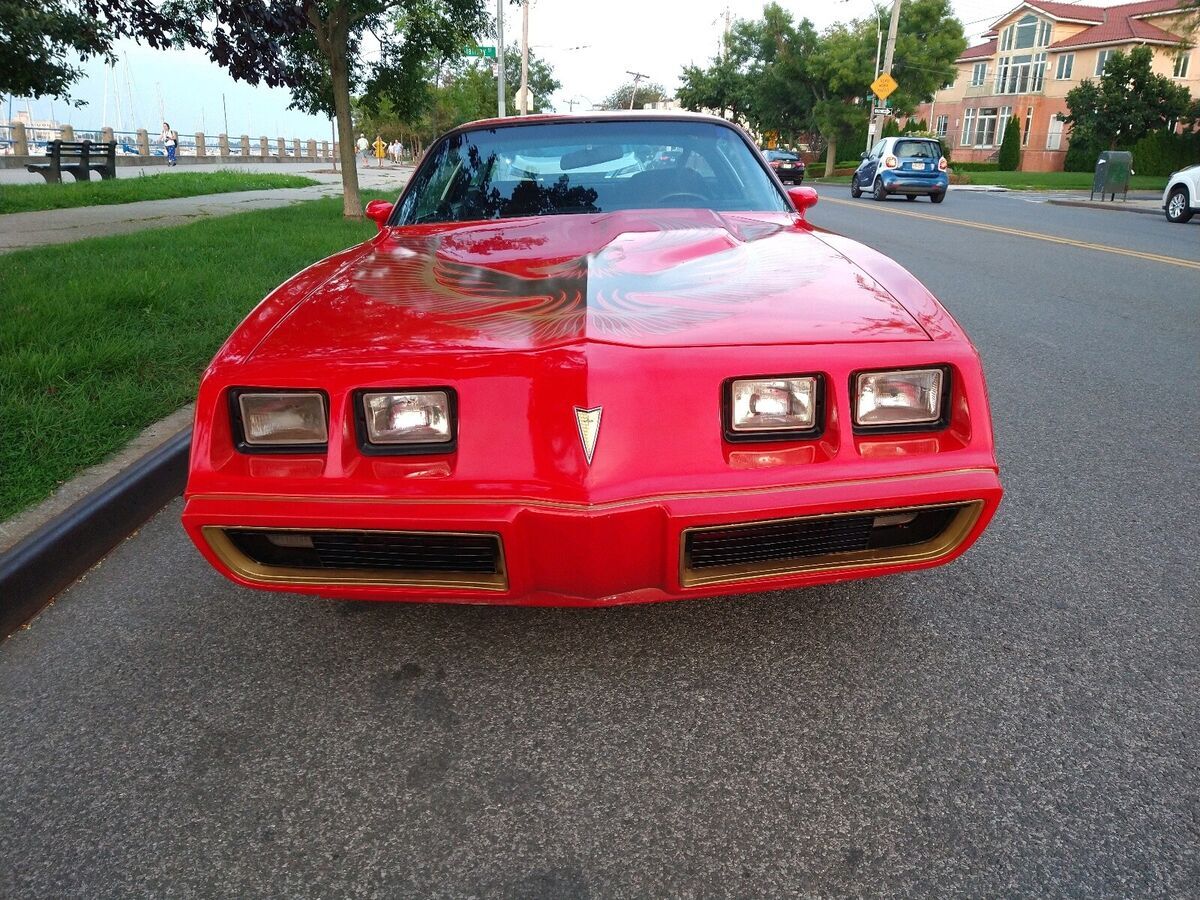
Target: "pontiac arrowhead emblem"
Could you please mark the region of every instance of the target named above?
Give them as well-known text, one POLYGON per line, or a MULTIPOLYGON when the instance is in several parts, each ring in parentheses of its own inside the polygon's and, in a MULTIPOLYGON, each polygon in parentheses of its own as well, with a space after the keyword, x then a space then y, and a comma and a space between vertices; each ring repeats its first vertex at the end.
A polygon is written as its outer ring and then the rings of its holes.
POLYGON ((586 409, 575 407, 574 409, 578 432, 584 451, 586 460, 589 466, 591 465, 599 432, 602 412, 602 407, 586 409))

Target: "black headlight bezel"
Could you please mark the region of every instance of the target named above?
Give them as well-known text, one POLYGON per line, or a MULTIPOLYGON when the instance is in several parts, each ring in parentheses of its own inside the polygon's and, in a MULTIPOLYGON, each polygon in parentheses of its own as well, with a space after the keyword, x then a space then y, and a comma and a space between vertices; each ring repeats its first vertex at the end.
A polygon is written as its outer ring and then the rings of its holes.
POLYGON ((853 434, 857 436, 929 432, 945 430, 949 425, 954 382, 951 365, 938 363, 909 366, 861 368, 850 373, 848 385, 848 393, 850 404, 850 421, 853 434), (942 384, 938 419, 930 422, 908 424, 860 425, 857 420, 858 391, 857 386, 857 379, 863 375, 897 372, 925 371, 940 370, 942 374, 942 384))
POLYGON ((457 391, 448 385, 421 385, 413 386, 373 387, 356 389, 351 394, 357 446, 362 454, 370 456, 449 455, 458 449, 459 412, 457 391), (451 436, 448 441, 402 444, 377 444, 370 441, 366 422, 365 397, 369 394, 408 393, 429 393, 440 392, 446 394, 451 436))
POLYGON ((818 371, 798 373, 757 375, 740 375, 726 378, 721 385, 721 408, 722 430, 725 441, 732 443, 757 443, 812 440, 823 436, 826 426, 826 376, 818 371), (814 424, 811 428, 765 431, 735 431, 732 426, 733 406, 733 384, 739 381, 771 381, 810 378, 814 380, 814 424))
POLYGON ((272 387, 256 386, 238 386, 227 389, 227 398, 233 443, 238 452, 246 454, 289 455, 303 455, 324 454, 328 453, 328 437, 330 430, 330 405, 328 391, 318 388, 272 387), (321 397, 326 427, 326 441, 318 443, 268 445, 251 443, 246 440, 245 429, 240 402, 241 395, 258 393, 267 394, 316 394, 321 397))

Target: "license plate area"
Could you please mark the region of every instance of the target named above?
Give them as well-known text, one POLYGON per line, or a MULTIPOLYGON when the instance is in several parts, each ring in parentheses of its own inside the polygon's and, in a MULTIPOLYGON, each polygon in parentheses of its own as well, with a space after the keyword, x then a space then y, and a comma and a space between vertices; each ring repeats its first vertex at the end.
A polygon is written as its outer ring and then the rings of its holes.
POLYGON ((918 171, 924 170, 926 167, 925 163, 921 162, 914 162, 910 164, 912 169, 918 171))

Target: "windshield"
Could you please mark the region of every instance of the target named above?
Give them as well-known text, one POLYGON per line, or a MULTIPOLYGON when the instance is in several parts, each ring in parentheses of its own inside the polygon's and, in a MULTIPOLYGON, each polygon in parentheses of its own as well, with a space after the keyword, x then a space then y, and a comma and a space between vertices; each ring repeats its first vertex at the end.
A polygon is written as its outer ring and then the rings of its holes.
POLYGON ((731 128, 706 121, 619 121, 550 123, 485 128, 452 134, 433 147, 402 200, 396 222, 401 225, 564 214, 608 212, 629 209, 702 208, 724 211, 786 211, 790 209, 741 135, 731 128))
POLYGON ((799 157, 794 153, 786 151, 771 150, 767 152, 767 157, 769 161, 796 161, 799 157))
POLYGON ((937 160, 941 155, 940 145, 934 142, 926 140, 898 140, 893 151, 896 156, 906 158, 919 158, 937 160))

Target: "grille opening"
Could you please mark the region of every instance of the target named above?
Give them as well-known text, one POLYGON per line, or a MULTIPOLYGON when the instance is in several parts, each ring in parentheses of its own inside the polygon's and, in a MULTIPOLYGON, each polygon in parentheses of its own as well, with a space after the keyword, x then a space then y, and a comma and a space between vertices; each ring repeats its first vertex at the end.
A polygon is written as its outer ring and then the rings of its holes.
POLYGON ((400 573, 467 573, 475 575, 499 575, 501 570, 501 555, 498 536, 488 534, 457 534, 428 532, 284 531, 268 529, 226 529, 224 533, 234 547, 249 560, 264 566, 287 569, 381 571, 400 573))
POLYGON ((863 554, 865 562, 871 562, 875 550, 883 557, 896 548, 918 548, 936 543, 967 510, 977 511, 975 504, 961 504, 919 509, 897 510, 769 521, 692 530, 685 533, 684 546, 685 582, 687 572, 699 572, 701 578, 714 573, 751 577, 756 567, 768 569, 767 575, 792 561, 801 564, 822 561, 827 557, 835 565, 840 554, 863 554))

